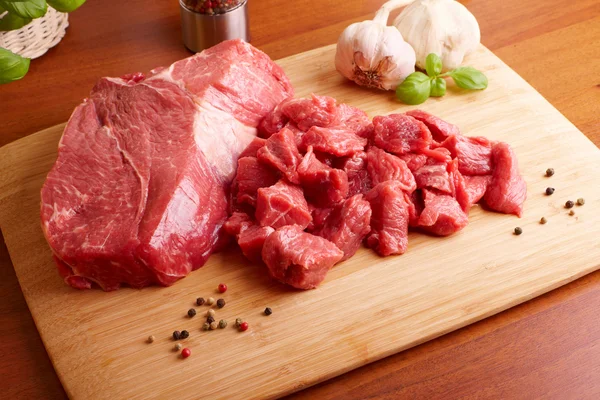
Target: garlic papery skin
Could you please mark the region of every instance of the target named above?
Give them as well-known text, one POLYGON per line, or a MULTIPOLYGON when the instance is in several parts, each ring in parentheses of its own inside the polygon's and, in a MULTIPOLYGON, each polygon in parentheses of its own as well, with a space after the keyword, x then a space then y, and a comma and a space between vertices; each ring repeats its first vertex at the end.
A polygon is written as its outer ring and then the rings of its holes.
POLYGON ((413 0, 394 0, 385 4, 377 13, 374 19, 352 24, 346 28, 340 36, 338 41, 335 59, 336 69, 345 77, 362 86, 387 90, 393 90, 409 75, 415 71, 415 53, 411 46, 404 40, 397 28, 387 25, 389 13, 393 8, 408 4, 413 0))
POLYGON ((480 41, 480 30, 476 18, 459 2, 452 0, 416 0, 405 8, 395 20, 393 24, 401 33, 404 38, 413 48, 416 54, 416 66, 425 70, 426 58, 431 52, 437 54, 442 60, 443 72, 454 69, 462 64, 464 57, 478 48, 480 41))

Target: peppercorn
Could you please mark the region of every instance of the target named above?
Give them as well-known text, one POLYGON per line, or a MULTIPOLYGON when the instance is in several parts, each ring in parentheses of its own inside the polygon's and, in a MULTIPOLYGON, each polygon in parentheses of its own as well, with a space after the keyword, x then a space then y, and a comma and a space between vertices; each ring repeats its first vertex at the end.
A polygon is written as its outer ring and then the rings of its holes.
POLYGON ((545 191, 546 195, 552 195, 555 191, 555 189, 551 187, 547 187, 545 191))
POLYGON ((199 307, 200 306, 204 305, 205 301, 206 300, 202 297, 200 297, 196 299, 196 303, 199 307))
POLYGON ((210 309, 208 310, 207 311, 206 316, 208 317, 210 316, 214 317, 215 313, 215 310, 214 309, 210 309))
POLYGON ((191 350, 188 348, 184 348, 181 353, 182 358, 188 358, 191 354, 191 350))
POLYGON ((568 208, 569 209, 573 207, 574 206, 574 202, 572 200, 568 200, 565 204, 565 208, 568 208))
POLYGON ((569 213, 570 217, 571 216, 575 215, 575 211, 574 210, 570 210, 569 213))
POLYGON ((187 313, 190 318, 194 317, 196 314, 196 310, 192 308, 190 309, 189 309, 187 313))
POLYGON ((521 235, 523 232, 522 228, 518 227, 517 226, 514 230, 514 234, 517 235, 521 235))
POLYGON ((242 322, 239 327, 240 331, 245 331, 247 330, 249 326, 247 322, 242 322))
POLYGON ((187 339, 189 336, 189 332, 186 330, 182 330, 180 334, 180 339, 187 339))
POLYGON ((206 304, 210 306, 211 305, 213 305, 215 301, 213 297, 209 297, 206 301, 206 304))
POLYGON ((272 314, 272 309, 268 307, 266 309, 265 307, 264 313, 267 317, 268 316, 272 314))
POLYGON ((210 329, 212 330, 216 330, 219 326, 219 324, 215 321, 214 321, 210 323, 210 329))
POLYGON ((553 168, 548 168, 546 171, 546 176, 549 177, 553 176, 555 172, 553 168))
POLYGON ((221 293, 225 293, 227 290, 227 285, 222 283, 218 285, 218 291, 221 293))
POLYGON ((547 223, 547 219, 544 217, 543 216, 540 220, 540 224, 545 224, 547 223))
POLYGON ((207 331, 208 330, 210 329, 210 323, 206 322, 203 325, 203 330, 207 331))
POLYGON ((177 343, 174 347, 174 350, 177 351, 181 350, 182 349, 182 345, 181 343, 177 343))
POLYGON ((583 198, 578 198, 577 201, 577 205, 581 206, 585 204, 585 199, 583 198))
POLYGON ((215 321, 214 317, 212 316, 208 316, 206 321, 210 324, 211 323, 215 321))
POLYGON ((227 324, 227 321, 223 319, 219 321, 219 328, 222 329, 226 328, 227 324))
POLYGON ((223 308, 225 305, 226 304, 224 298, 223 300, 222 298, 217 300, 217 304, 218 308, 223 308))
POLYGON ((174 340, 178 340, 180 339, 180 335, 181 335, 180 331, 174 331, 172 335, 174 340))
POLYGON ((244 321, 240 318, 236 318, 234 326, 237 328, 241 327, 240 326, 243 322, 244 321))
POLYGON ((155 336, 154 335, 150 335, 147 339, 148 344, 149 343, 153 343, 155 339, 155 336))

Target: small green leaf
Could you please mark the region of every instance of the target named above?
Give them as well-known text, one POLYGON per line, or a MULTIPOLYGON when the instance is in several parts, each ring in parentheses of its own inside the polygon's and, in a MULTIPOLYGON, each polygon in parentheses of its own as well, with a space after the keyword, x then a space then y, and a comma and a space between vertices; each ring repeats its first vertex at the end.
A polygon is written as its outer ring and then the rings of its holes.
POLYGON ((421 72, 414 72, 407 77, 396 89, 396 95, 398 99, 406 104, 413 105, 421 104, 429 97, 431 89, 431 78, 421 72))
POLYGON ((22 18, 18 16, 11 13, 4 15, 0 20, 0 31, 9 31, 19 29, 31 22, 33 20, 30 18, 22 18))
POLYGON ((30 63, 30 59, 24 58, 5 49, 0 48, 0 84, 8 83, 22 78, 28 71, 30 63))
POLYGON ((47 11, 47 5, 46 0, 37 0, 15 1, 8 1, 4 0, 0 2, 0 6, 6 10, 10 13, 18 16, 24 19, 33 19, 41 17, 45 15, 47 11))
POLYGON ((440 58, 437 54, 433 53, 431 53, 427 56, 426 61, 426 69, 427 75, 431 77, 435 77, 441 73, 442 69, 442 62, 440 58))
POLYGON ((488 84, 488 80, 486 76, 480 71, 472 67, 459 67, 447 73, 453 79, 457 86, 464 89, 477 90, 481 90, 487 88, 488 84))
POLYGON ((58 11, 66 13, 74 11, 78 8, 83 4, 84 4, 86 0, 47 0, 48 4, 52 7, 58 11))
POLYGON ((439 77, 437 77, 432 81, 430 95, 434 97, 441 97, 445 95, 446 91, 446 82, 443 78, 439 77))

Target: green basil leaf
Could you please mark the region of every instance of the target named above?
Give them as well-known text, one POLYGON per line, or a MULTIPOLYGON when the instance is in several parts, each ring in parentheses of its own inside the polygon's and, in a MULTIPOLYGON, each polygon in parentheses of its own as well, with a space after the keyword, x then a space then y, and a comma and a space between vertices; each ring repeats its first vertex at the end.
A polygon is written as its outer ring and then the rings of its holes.
POLYGON ((38 0, 16 1, 8 1, 4 0, 0 2, 0 6, 6 10, 10 13, 18 16, 24 19, 28 18, 33 19, 41 17, 45 15, 47 11, 47 5, 46 0, 38 0))
POLYGON ((11 13, 4 15, 0 20, 0 31, 9 31, 19 29, 31 22, 33 20, 30 18, 22 18, 18 16, 11 13))
POLYGON ((487 88, 488 84, 488 80, 486 76, 480 71, 472 67, 459 67, 451 71, 447 74, 452 77, 457 86, 464 89, 477 90, 481 90, 487 88))
POLYGON ((429 97, 431 89, 431 78, 421 72, 414 72, 407 77, 396 89, 396 95, 398 99, 406 104, 413 105, 421 104, 429 97))
POLYGON ((437 77, 432 81, 430 95, 434 97, 441 97, 445 95, 446 91, 446 80, 440 77, 437 77))
POLYGON ((30 63, 30 59, 24 58, 5 49, 0 48, 0 84, 8 83, 22 78, 28 71, 30 63))
POLYGON ((48 4, 52 7, 58 11, 66 13, 74 11, 78 8, 83 4, 84 4, 86 0, 47 0, 48 4))
POLYGON ((441 59, 438 55, 434 53, 430 53, 426 58, 426 69, 427 75, 431 77, 435 77, 441 73, 442 69, 442 63, 441 59))

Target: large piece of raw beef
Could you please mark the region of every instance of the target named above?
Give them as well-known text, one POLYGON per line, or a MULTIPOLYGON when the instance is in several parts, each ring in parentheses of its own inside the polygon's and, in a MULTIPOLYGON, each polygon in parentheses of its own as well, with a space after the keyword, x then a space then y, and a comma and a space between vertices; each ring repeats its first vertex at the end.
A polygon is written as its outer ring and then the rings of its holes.
POLYGON ((103 78, 96 85, 87 99, 75 109, 66 127, 59 146, 58 160, 49 174, 41 192, 41 216, 43 230, 53 252, 61 274, 70 286, 89 289, 94 282, 105 290, 113 290, 124 284, 138 288, 152 284, 169 285, 201 266, 219 245, 221 227, 227 217, 227 200, 229 185, 236 172, 238 157, 255 136, 257 124, 278 104, 294 92, 284 72, 263 53, 242 41, 228 41, 201 53, 158 70, 145 80, 138 74, 123 78, 103 78))

